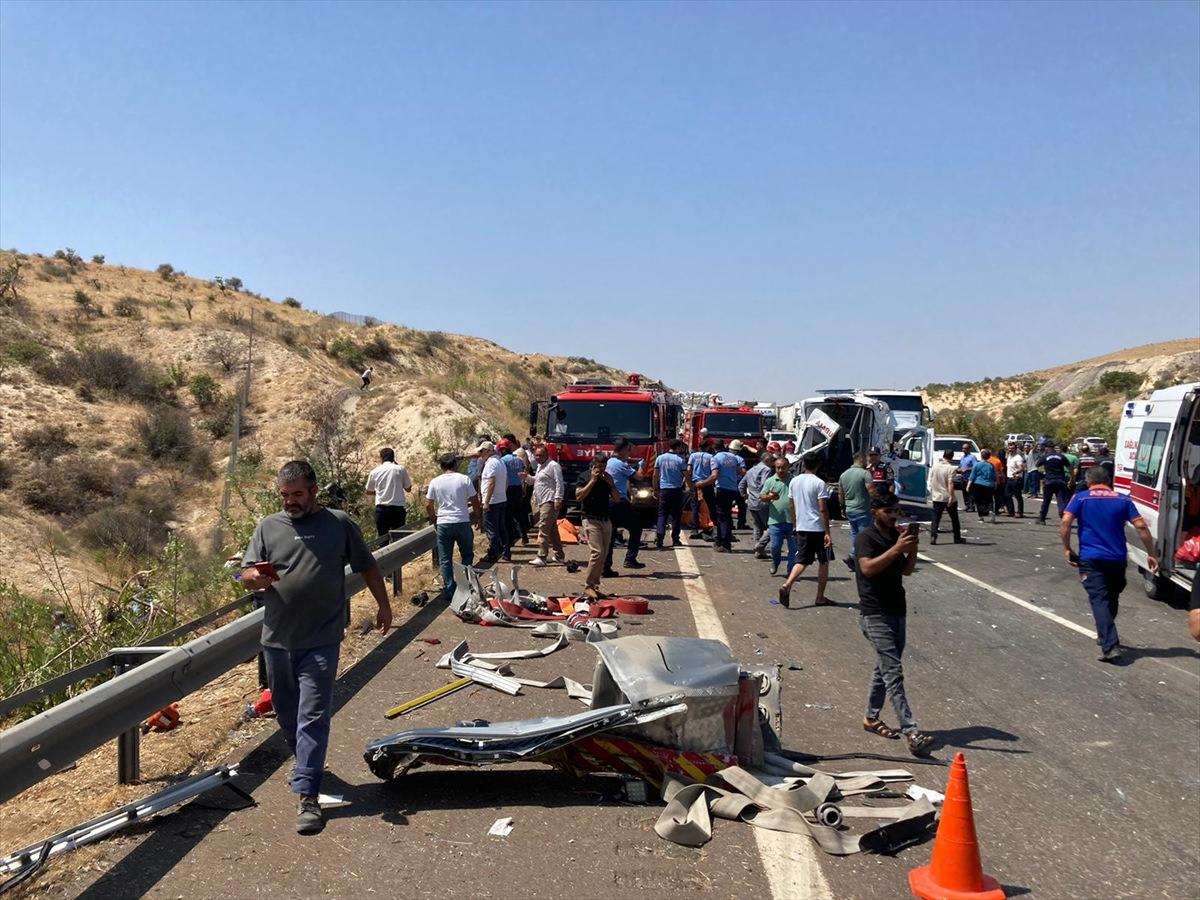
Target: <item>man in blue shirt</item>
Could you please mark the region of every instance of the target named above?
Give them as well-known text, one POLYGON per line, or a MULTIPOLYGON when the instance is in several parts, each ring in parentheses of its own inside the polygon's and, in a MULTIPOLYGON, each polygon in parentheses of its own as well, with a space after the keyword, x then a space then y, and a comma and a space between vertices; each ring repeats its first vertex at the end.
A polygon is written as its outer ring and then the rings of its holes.
POLYGON ((505 466, 507 478, 506 497, 506 528, 508 536, 506 551, 502 557, 503 561, 511 561, 511 549, 519 537, 524 545, 528 543, 527 531, 528 523, 522 521, 521 510, 523 505, 525 462, 513 453, 514 443, 506 436, 496 444, 496 451, 501 454, 501 463, 505 466))
POLYGON ((970 512, 975 510, 974 502, 968 487, 968 483, 975 464, 978 460, 971 449, 971 444, 964 442, 962 447, 963 454, 959 462, 964 498, 964 511, 970 512))
MULTIPOLYGON (((614 443, 613 451, 606 464, 606 470, 621 499, 611 507, 610 513, 613 529, 622 528, 627 529, 628 537, 624 565, 626 569, 645 569, 645 564, 638 561, 637 556, 641 543, 642 525, 639 512, 633 509, 629 495, 629 480, 645 480, 648 475, 629 463, 631 444, 625 437, 618 437, 614 443)), ((619 574, 613 569, 612 560, 614 541, 610 541, 606 557, 605 577, 615 577, 619 574)))
POLYGON ((718 552, 732 552, 733 506, 739 496, 738 485, 745 471, 740 457, 726 448, 723 440, 717 440, 715 446, 717 451, 712 458, 712 470, 707 480, 701 483, 701 487, 710 484, 714 486, 716 536, 713 548, 718 552))
POLYGON ((1044 475, 1042 502, 1038 518, 1039 524, 1046 524, 1046 517, 1052 497, 1056 499, 1060 520, 1068 502, 1068 493, 1067 486, 1070 475, 1070 466, 1061 444, 1050 449, 1042 459, 1044 475))
POLYGON ((685 476, 689 489, 690 504, 692 512, 692 531, 689 535, 690 539, 698 540, 704 536, 701 530, 701 500, 706 504, 710 517, 715 515, 715 491, 710 480, 713 455, 707 451, 711 443, 705 442, 700 449, 691 453, 687 465, 685 476))
POLYGON ((686 446, 680 439, 672 442, 670 452, 661 454, 656 459, 654 465, 657 480, 658 510, 655 545, 656 549, 662 549, 665 537, 667 521, 671 521, 673 546, 681 546, 680 537, 686 446))
POLYGON ((982 449, 980 455, 980 459, 976 461, 969 476, 968 487, 974 501, 981 523, 991 512, 991 523, 996 522, 993 505, 994 493, 997 483, 997 471, 990 461, 991 454, 989 449, 982 449))
POLYGON ((1149 527, 1129 497, 1114 492, 1103 467, 1093 466, 1085 474, 1088 489, 1075 495, 1063 513, 1060 524, 1060 533, 1065 555, 1070 565, 1078 567, 1097 627, 1097 639, 1102 652, 1100 661, 1118 663, 1122 657, 1115 623, 1120 592, 1125 588, 1127 558, 1125 526, 1129 522, 1136 529, 1146 550, 1150 572, 1157 573, 1159 565, 1149 527), (1071 547, 1072 523, 1079 521, 1079 552, 1077 556, 1071 547))

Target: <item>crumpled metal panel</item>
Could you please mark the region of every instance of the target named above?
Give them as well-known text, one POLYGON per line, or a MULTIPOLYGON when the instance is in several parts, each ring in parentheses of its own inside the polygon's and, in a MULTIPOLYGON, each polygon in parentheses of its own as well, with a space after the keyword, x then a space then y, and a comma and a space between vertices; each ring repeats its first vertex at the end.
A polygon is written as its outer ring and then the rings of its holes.
POLYGON ((715 640, 692 638, 633 635, 618 638, 594 645, 615 684, 631 703, 638 704, 667 697, 736 697, 740 667, 725 644, 715 640))

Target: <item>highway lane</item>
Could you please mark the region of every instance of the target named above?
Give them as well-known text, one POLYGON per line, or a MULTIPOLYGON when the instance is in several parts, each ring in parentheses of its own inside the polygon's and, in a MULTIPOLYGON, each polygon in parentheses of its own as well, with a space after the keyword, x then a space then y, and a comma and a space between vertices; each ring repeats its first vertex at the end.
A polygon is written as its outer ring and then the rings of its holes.
MULTIPOLYGON (((770 603, 779 584, 749 552, 746 532, 731 555, 715 555, 707 545, 642 554, 650 568, 605 586, 651 597, 654 614, 624 621, 624 633, 694 634, 720 627, 740 661, 784 665, 784 743, 790 748, 824 756, 855 755, 826 764, 832 769, 909 765, 921 785, 941 789, 953 750, 967 753, 985 867, 1015 894, 1052 897, 1191 896, 1200 875, 1200 660, 1186 630, 1185 613, 1145 598, 1135 582, 1127 592, 1119 622, 1124 642, 1136 648, 1128 665, 1117 669, 1097 662, 1094 640, 924 561, 910 580, 910 646, 905 662, 911 700, 921 726, 944 740, 933 761, 913 760, 901 744, 864 733, 859 725, 872 653, 857 628, 854 586, 842 564, 835 562, 829 595, 843 605, 819 609, 804 605, 814 594, 809 578, 797 585, 791 611, 770 603), (695 613, 699 593, 712 605, 706 613, 695 613)), ((127 855, 86 889, 83 896, 205 896, 359 896, 386 892, 400 896, 631 896, 635 894, 788 897, 779 885, 811 883, 799 896, 870 897, 905 895, 907 870, 929 861, 929 842, 889 856, 826 857, 808 842, 756 837, 750 826, 718 821, 713 841, 697 850, 662 842, 651 830, 659 807, 625 805, 599 795, 594 786, 541 768, 427 769, 383 787, 360 759, 365 740, 400 728, 382 719, 382 710, 445 682, 432 662, 461 637, 482 651, 526 646, 520 632, 461 624, 446 612, 427 608, 340 683, 327 790, 348 797, 319 838, 301 839, 291 831, 294 813, 280 741, 271 738, 247 755, 245 770, 260 807, 231 814, 191 808, 120 848, 127 855), (511 814, 516 823, 508 839, 486 837, 491 821, 511 814), (784 865, 807 872, 798 882, 768 871, 784 844, 784 865), (441 639, 436 648, 419 642, 418 636, 441 639)), ((926 556, 1086 628, 1091 621, 1082 590, 1060 554, 1054 529, 1004 518, 995 526, 968 521, 969 545, 925 548, 926 556)), ((515 699, 482 688, 466 690, 411 716, 405 727, 485 717, 494 720, 572 712, 581 707, 558 692, 530 690, 515 699)), ((590 679, 595 653, 574 645, 546 659, 515 664, 522 676, 590 679)), ((558 593, 582 580, 555 567, 521 574, 530 587, 558 593)), ((835 540, 844 552, 848 534, 839 528, 835 540)))

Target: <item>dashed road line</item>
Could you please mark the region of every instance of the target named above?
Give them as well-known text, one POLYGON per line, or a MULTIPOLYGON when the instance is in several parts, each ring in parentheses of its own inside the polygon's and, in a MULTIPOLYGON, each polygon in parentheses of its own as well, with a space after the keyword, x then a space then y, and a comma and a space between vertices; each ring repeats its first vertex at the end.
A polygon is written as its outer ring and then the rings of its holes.
MULTIPOLYGON (((832 892, 819 866, 814 843, 801 836, 752 827, 773 900, 832 900, 832 892)), ((681 575, 692 576, 681 579, 696 626, 697 635, 702 638, 718 640, 728 645, 728 639, 690 547, 682 546, 677 549, 676 557, 681 575)))

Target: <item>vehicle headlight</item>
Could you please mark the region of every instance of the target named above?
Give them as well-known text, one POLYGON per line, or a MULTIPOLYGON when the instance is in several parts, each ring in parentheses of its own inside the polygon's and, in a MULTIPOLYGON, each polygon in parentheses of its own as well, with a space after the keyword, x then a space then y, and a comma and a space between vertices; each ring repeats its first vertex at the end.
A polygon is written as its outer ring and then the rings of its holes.
POLYGON ((651 497, 653 492, 650 488, 643 487, 637 489, 634 496, 638 499, 646 499, 651 497))

